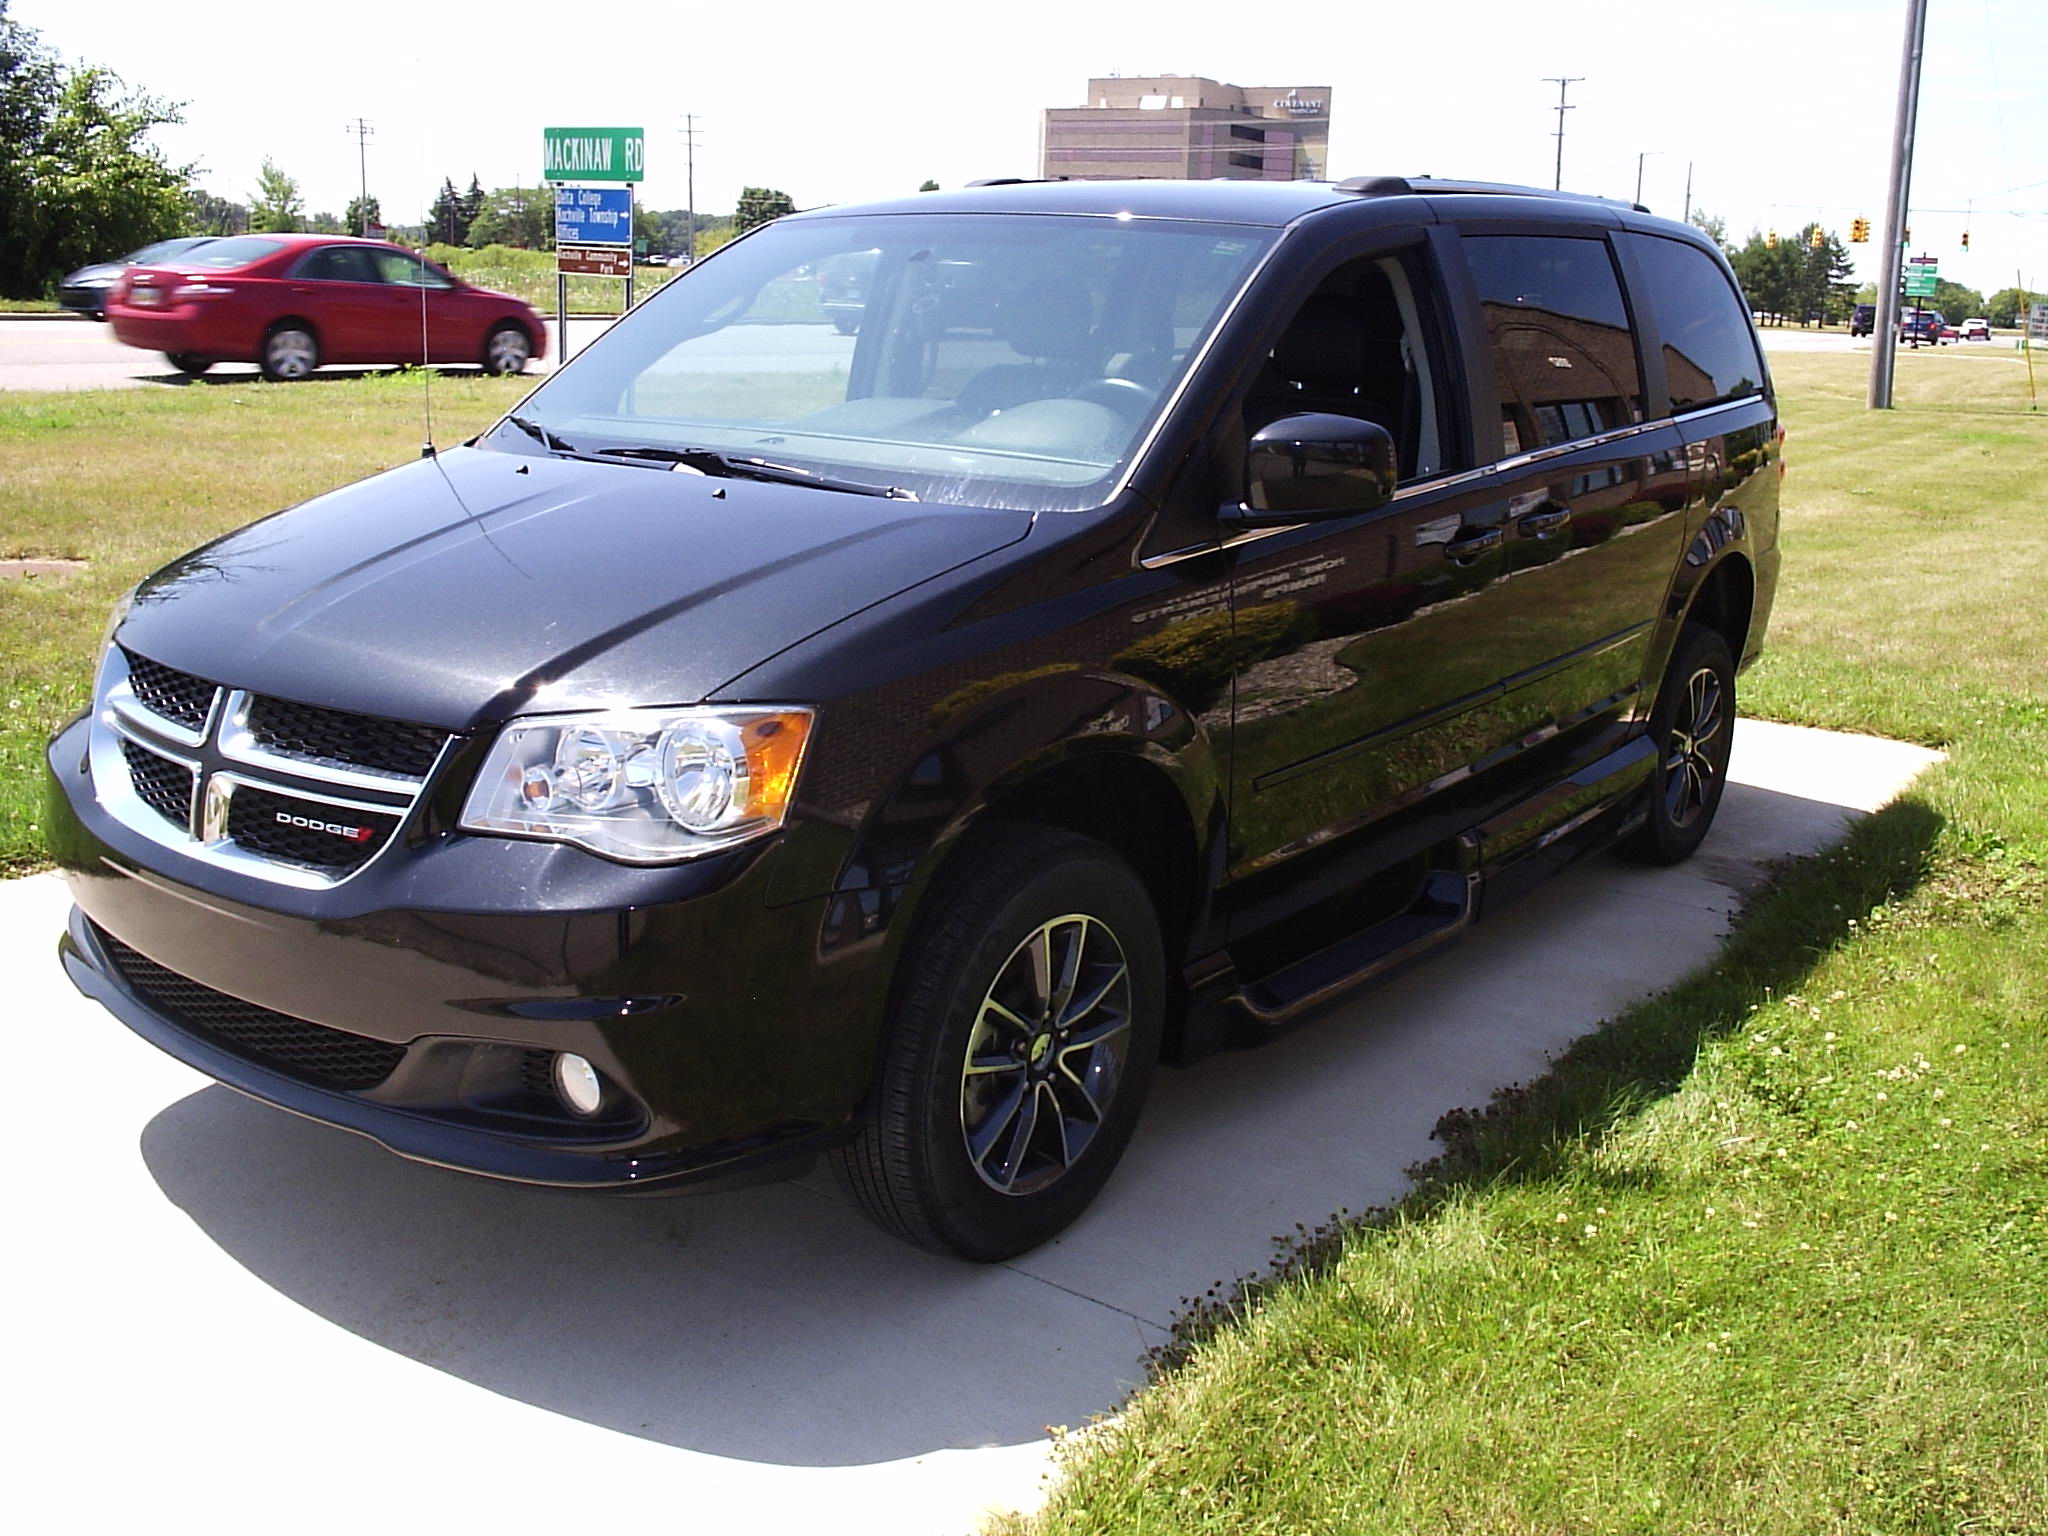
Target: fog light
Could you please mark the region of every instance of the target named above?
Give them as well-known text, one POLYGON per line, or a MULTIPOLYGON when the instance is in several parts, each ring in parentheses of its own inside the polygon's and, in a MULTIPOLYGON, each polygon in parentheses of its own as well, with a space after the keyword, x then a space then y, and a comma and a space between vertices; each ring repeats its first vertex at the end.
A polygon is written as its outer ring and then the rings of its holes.
POLYGON ((561 1053, 556 1056, 554 1063, 554 1079, 560 1095, 572 1111, 585 1117, 594 1114, 599 1107, 603 1092, 601 1080, 593 1067, 584 1057, 571 1053, 561 1053))

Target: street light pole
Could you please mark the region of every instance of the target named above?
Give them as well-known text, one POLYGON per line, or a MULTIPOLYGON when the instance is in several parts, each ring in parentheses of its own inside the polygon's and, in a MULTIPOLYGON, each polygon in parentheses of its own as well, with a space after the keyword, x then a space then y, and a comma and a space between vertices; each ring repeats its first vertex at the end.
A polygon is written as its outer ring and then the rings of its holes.
POLYGON ((1867 409, 1892 409, 1895 366, 1895 338, 1901 305, 1905 236, 1926 15, 1926 0, 1909 0, 1885 221, 1884 262, 1878 285, 1878 305, 1872 334, 1873 352, 1867 395, 1867 409))

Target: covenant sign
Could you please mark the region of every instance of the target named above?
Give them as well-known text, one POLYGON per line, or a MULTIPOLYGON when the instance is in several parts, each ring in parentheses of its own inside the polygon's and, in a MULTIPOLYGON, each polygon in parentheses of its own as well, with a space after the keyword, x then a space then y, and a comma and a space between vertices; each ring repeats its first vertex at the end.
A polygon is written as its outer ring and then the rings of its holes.
POLYGON ((644 157, 644 130, 639 127, 548 127, 544 129, 544 180, 555 182, 611 181, 633 183, 643 179, 644 157))

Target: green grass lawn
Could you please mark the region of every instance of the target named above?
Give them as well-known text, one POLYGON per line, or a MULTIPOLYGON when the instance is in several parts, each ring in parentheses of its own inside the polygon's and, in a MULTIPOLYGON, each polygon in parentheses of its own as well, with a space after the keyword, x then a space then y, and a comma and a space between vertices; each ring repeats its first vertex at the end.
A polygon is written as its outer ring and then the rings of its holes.
POLYGON ((2048 630, 2048 414, 2027 412, 2024 368, 1945 352, 1901 358, 1898 411, 1862 410, 1864 359, 1800 353, 1775 359, 1788 427, 1784 573, 1766 661, 1743 681, 1747 712, 1940 745, 1952 758, 1830 854, 1792 866, 1751 909, 1716 965, 1580 1042, 1545 1079, 1443 1124, 1446 1151, 1401 1208, 1303 1239, 1266 1275, 1187 1317, 1157 1379, 1115 1419, 1066 1440, 1063 1478, 1033 1532, 1150 1533, 1955 1533, 2007 1536, 2048 1531, 2048 630))

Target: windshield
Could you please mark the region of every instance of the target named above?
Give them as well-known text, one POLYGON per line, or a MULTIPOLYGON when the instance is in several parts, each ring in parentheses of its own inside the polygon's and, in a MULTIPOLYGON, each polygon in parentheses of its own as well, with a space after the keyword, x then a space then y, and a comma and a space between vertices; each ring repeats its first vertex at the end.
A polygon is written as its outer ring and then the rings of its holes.
POLYGON ((223 270, 245 266, 272 254, 283 247, 279 241, 243 236, 206 241, 177 258, 180 265, 223 270))
POLYGON ((1102 217, 909 214, 813 218, 775 225, 697 265, 619 323, 520 406, 520 425, 503 424, 487 441, 510 452, 671 450, 810 469, 820 477, 892 487, 923 499, 1032 510, 1092 506, 1106 498, 1162 404, 1274 235, 1267 229, 1102 217))
POLYGON ((206 243, 209 237, 180 237, 154 243, 139 250, 124 259, 129 265, 149 265, 163 261, 206 243))

